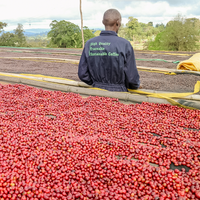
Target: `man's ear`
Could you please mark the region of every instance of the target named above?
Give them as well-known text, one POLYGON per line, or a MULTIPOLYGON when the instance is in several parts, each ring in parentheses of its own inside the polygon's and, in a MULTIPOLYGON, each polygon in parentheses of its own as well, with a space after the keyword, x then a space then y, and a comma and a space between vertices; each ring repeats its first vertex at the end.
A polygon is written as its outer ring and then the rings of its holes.
POLYGON ((119 26, 119 21, 117 19, 116 24, 116 26, 119 26))
POLYGON ((116 25, 119 26, 120 26, 120 20, 117 20, 116 25))
POLYGON ((116 23, 117 27, 121 28, 120 27, 121 25, 121 21, 119 20, 118 19, 116 23))

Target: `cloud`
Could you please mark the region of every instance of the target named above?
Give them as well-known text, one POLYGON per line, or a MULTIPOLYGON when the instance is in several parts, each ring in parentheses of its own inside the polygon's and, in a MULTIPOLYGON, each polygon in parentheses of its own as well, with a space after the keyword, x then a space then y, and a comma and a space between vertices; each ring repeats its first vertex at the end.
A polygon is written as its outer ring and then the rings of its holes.
POLYGON ((162 1, 154 3, 150 2, 139 2, 141 3, 137 5, 135 2, 126 7, 125 8, 122 12, 123 14, 127 16, 131 13, 136 17, 147 17, 145 16, 152 17, 161 17, 165 16, 172 17, 181 12, 181 14, 186 14, 187 12, 190 8, 181 6, 179 7, 170 7, 170 5, 166 2, 164 1, 160 2, 162 1))
MULTIPOLYGON (((165 2, 166 2, 171 6, 182 6, 194 4, 198 3, 198 0, 189 0, 191 1, 185 0, 165 0, 165 2)), ((159 2, 161 0, 146 0, 153 3, 155 2, 159 2)))
POLYGON ((200 7, 200 3, 194 6, 194 5, 191 4, 187 6, 182 5, 180 6, 172 6, 166 1, 159 1, 153 0, 151 1, 133 1, 126 5, 123 9, 119 9, 122 15, 125 19, 129 17, 130 16, 137 18, 140 22, 147 23, 151 21, 155 24, 159 23, 163 23, 165 24, 169 21, 173 19, 179 14, 180 14, 185 17, 195 17, 199 18, 200 16, 198 12, 200 7), (199 9, 195 10, 195 6, 199 9))
MULTIPOLYGON (((192 15, 196 15, 199 19, 200 17, 200 2, 199 2, 195 4, 190 6, 190 8, 188 12, 188 15, 192 16, 192 15)), ((190 16, 186 16, 188 17, 190 16)))
MULTIPOLYGON (((150 3, 165 2, 167 3, 171 6, 175 6, 186 5, 196 4, 200 1, 198 0, 189 0, 191 1, 185 0, 134 0, 135 3, 140 4, 142 2, 150 2, 150 3)), ((108 1, 115 5, 117 4, 121 6, 122 6, 122 8, 126 5, 127 5, 133 2, 133 0, 110 0, 108 1)), ((96 2, 100 1, 102 2, 106 2, 109 0, 89 0, 87 1, 96 2)))
POLYGON ((53 19, 58 17, 60 18, 64 18, 68 17, 72 19, 72 18, 76 18, 78 17, 79 9, 78 5, 79 7, 78 1, 74 1, 73 4, 66 1, 60 0, 53 1, 51 0, 47 1, 35 0, 31 2, 29 1, 22 0, 14 1, 16 0, 11 0, 11 2, 5 1, 6 3, 2 4, 0 10, 0 19, 3 20, 8 20, 12 19, 13 21, 20 20, 24 20, 28 21, 30 19, 48 19, 52 18, 53 19))
MULTIPOLYGON (((45 1, 37 0, 31 2, 29 1, 21 0, 15 1, 17 0, 10 0, 10 2, 6 1, 2 2, 0 9, 0 20, 4 22, 8 23, 9 27, 10 28, 17 25, 18 22, 26 26, 29 24, 33 25, 37 23, 39 27, 48 22, 50 25, 49 21, 56 20, 60 21, 61 20, 65 20, 73 22, 77 22, 78 26, 80 23, 80 19, 79 0, 75 1, 65 0, 58 0, 54 1, 54 0, 45 1)), ((101 24, 103 14, 106 9, 112 5, 108 2, 103 3, 101 2, 92 2, 84 0, 82 5, 84 21, 84 25, 92 27, 98 26, 96 27, 102 26, 102 22, 101 24)))
MULTIPOLYGON (((84 25, 90 28, 103 28, 102 22, 103 14, 107 9, 112 8, 116 8, 122 13, 123 23, 127 23, 129 16, 137 17, 140 22, 147 23, 150 21, 154 22, 154 24, 159 23, 163 23, 165 24, 172 19, 178 14, 188 17, 200 17, 199 8, 200 10, 200 2, 196 0, 133 0, 82 0, 82 6, 84 21, 84 25)), ((80 26, 80 21, 79 0, 74 1, 72 0, 50 0, 46 1, 38 0, 31 1, 23 0, 11 0, 7 1, 0 1, 0 21, 8 23, 8 29, 16 28, 18 22, 24 25, 24 28, 30 27, 31 23, 31 28, 36 27, 44 28, 48 28, 52 20, 65 20, 70 21, 80 26)))

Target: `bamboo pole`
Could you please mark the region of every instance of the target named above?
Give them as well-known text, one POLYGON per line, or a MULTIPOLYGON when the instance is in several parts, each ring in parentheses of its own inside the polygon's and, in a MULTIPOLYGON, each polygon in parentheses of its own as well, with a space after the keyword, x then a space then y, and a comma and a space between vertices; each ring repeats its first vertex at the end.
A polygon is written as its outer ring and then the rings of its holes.
POLYGON ((82 39, 82 46, 84 49, 84 38, 83 25, 83 21, 82 8, 82 0, 80 0, 80 11, 81 21, 81 25, 82 39))

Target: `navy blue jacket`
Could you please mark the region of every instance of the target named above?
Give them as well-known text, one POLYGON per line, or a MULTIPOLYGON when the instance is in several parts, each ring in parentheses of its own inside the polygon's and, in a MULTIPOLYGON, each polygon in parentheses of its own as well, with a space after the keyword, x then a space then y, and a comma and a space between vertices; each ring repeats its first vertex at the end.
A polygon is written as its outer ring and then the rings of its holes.
POLYGON ((104 89, 111 91, 119 91, 123 92, 127 91, 127 88, 132 89, 137 89, 140 84, 139 75, 136 66, 135 58, 133 49, 129 41, 117 36, 117 34, 113 31, 102 31, 100 36, 91 39, 87 41, 83 50, 79 65, 78 71, 78 75, 80 79, 87 84, 96 87, 104 89))

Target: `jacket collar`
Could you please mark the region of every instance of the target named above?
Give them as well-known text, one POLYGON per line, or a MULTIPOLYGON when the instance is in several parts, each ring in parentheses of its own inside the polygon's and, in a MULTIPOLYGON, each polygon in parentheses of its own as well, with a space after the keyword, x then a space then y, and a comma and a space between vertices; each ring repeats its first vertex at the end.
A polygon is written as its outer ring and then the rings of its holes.
POLYGON ((107 36, 111 35, 118 36, 116 32, 112 31, 108 31, 104 30, 105 31, 101 31, 100 35, 103 36, 107 36))

